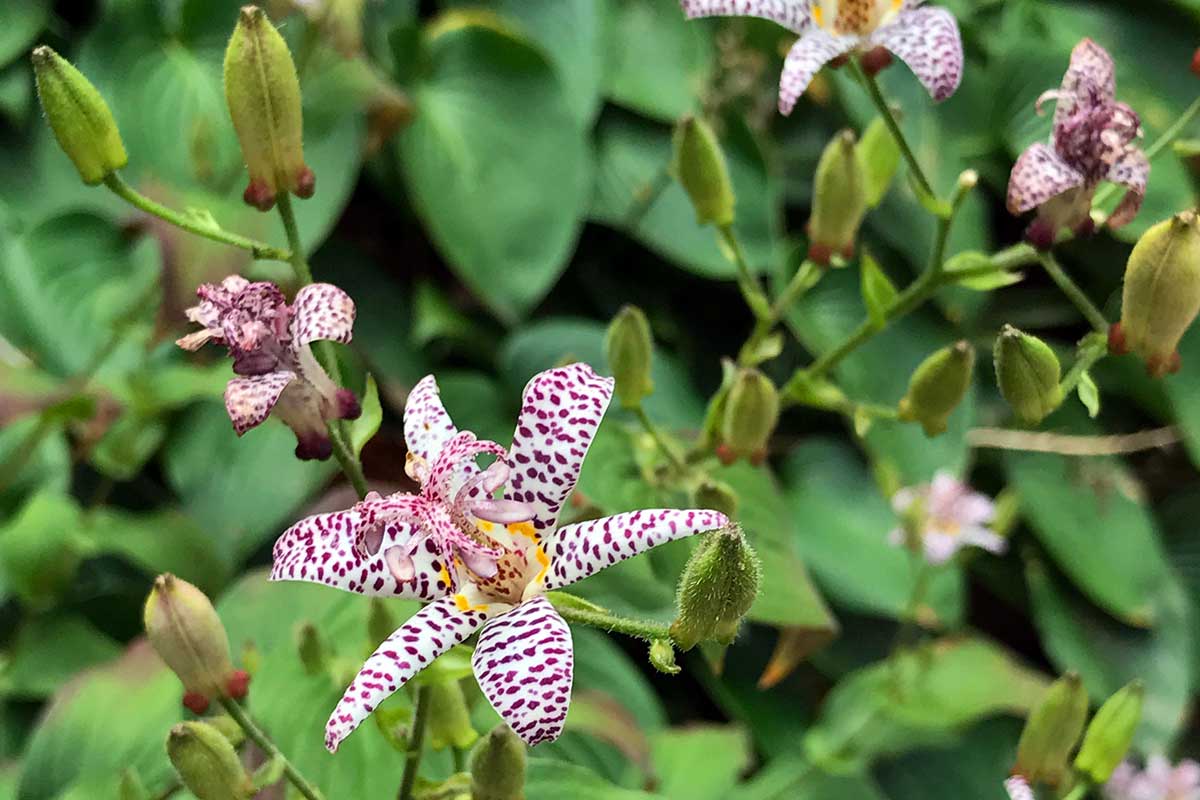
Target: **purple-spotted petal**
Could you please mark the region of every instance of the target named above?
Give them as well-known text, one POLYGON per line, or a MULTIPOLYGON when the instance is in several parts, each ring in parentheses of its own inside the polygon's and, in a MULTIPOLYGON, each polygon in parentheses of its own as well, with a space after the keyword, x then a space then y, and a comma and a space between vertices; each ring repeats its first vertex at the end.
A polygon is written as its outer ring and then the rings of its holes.
POLYGON ((623 513, 608 517, 565 526, 548 536, 542 545, 551 561, 543 584, 546 590, 559 589, 583 579, 613 564, 644 552, 658 545, 697 533, 722 528, 729 522, 726 516, 716 511, 701 510, 652 509, 623 513))
POLYGON ((224 395, 225 406, 236 431, 239 436, 260 424, 268 417, 284 390, 296 377, 296 373, 289 371, 279 371, 260 375, 234 378, 227 383, 224 395))
POLYGON ((481 626, 487 616, 483 611, 461 610, 456 598, 450 597, 430 603, 415 614, 383 643, 365 663, 328 720, 326 727, 326 747, 332 752, 336 751, 340 743, 384 700, 400 688, 418 672, 440 655, 469 637, 481 626))
POLYGON ((1150 163, 1142 150, 1130 149, 1112 166, 1107 176, 1110 182, 1123 186, 1128 190, 1124 197, 1110 216, 1107 223, 1110 228, 1118 228, 1132 221, 1138 214, 1145 196, 1150 169, 1150 163))
POLYGON ((807 30, 812 24, 812 0, 681 0, 682 9, 688 19, 716 16, 749 16, 771 20, 797 33, 807 30))
POLYGON ((430 539, 425 539, 411 556, 413 575, 411 581, 399 582, 387 564, 388 552, 396 547, 405 554, 418 530, 409 522, 391 518, 385 523, 376 523, 371 512, 360 505, 344 511, 311 516, 295 524, 282 534, 274 546, 271 580, 291 580, 318 583, 366 596, 395 597, 430 601, 443 597, 454 589, 453 578, 430 539), (359 538, 366 532, 379 535, 368 552, 358 546, 359 538))
POLYGON ((1110 55, 1090 38, 1085 38, 1076 45, 1071 54, 1070 63, 1058 93, 1054 119, 1054 126, 1056 130, 1067 121, 1080 103, 1097 104, 1112 101, 1115 97, 1115 74, 1114 63, 1110 55))
POLYGON ((353 325, 356 315, 355 304, 348 294, 336 286, 325 283, 315 283, 303 287, 296 295, 292 308, 291 333, 294 347, 300 347, 314 341, 325 340, 346 343, 351 342, 353 325))
POLYGON ((856 36, 835 36, 822 29, 814 28, 804 33, 787 54, 781 74, 778 107, 781 114, 786 115, 790 114, 795 104, 808 87, 816 73, 829 61, 854 49, 862 41, 856 36))
POLYGON ((428 375, 415 385, 408 395, 404 412, 404 432, 408 449, 411 454, 432 464, 443 447, 458 431, 440 400, 438 384, 432 375, 428 375))
POLYGON ((918 8, 901 12, 893 23, 879 29, 871 38, 871 43, 885 47, 906 63, 935 101, 942 101, 954 94, 960 84, 963 72, 964 56, 960 32, 954 16, 944 8, 918 8))
POLYGON ((1007 196, 1007 208, 1011 214, 1020 215, 1045 203, 1055 197, 1083 185, 1085 177, 1068 164, 1048 145, 1039 142, 1032 145, 1021 154, 1011 172, 1007 196))
POLYGON ((565 367, 548 370, 533 377, 524 389, 522 408, 507 457, 511 473, 506 491, 508 499, 529 503, 536 511, 532 521, 537 531, 553 530, 563 503, 574 487, 587 451, 611 399, 614 380, 598 376, 587 364, 577 363, 565 367))
MULTIPOLYGON (((456 434, 444 443, 435 460, 431 463, 427 483, 431 490, 447 498, 453 497, 462 485, 463 480, 476 474, 479 470, 475 460, 476 456, 488 454, 503 458, 507 453, 502 446, 490 441, 477 439, 475 435, 467 430, 456 434)), ((481 494, 482 486, 473 486, 467 489, 471 497, 481 494)))
POLYGON ((557 739, 562 731, 570 700, 573 672, 573 648, 569 626, 544 597, 538 596, 491 620, 481 632, 473 655, 472 664, 479 686, 495 710, 522 740, 530 746, 557 739))

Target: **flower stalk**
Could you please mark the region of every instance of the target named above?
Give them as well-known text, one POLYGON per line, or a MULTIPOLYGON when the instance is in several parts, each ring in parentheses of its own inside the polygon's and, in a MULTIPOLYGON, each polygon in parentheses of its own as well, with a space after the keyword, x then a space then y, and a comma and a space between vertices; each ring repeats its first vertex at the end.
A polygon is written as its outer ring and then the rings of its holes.
POLYGON ((414 697, 414 709, 413 722, 408 735, 403 774, 397 800, 412 800, 424 747, 425 733, 428 723, 431 687, 424 685, 416 686, 414 697))
POLYGON ((268 760, 277 760, 283 764, 284 775, 288 780, 306 800, 324 800, 323 795, 287 758, 237 701, 226 697, 219 697, 218 700, 225 710, 245 733, 266 755, 268 760))

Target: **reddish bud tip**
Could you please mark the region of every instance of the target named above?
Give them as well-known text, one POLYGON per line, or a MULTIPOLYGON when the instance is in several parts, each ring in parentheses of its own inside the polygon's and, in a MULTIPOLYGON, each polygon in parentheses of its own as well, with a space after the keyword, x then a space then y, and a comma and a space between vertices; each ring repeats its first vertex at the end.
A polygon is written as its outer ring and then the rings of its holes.
POLYGON ((1191 64, 1191 71, 1198 77, 1200 77, 1200 47, 1195 52, 1191 64))
POLYGON ((833 254, 832 248, 826 245, 813 242, 810 246, 808 252, 808 259, 817 264, 826 267, 830 265, 833 254))
POLYGON ((841 54, 827 63, 830 68, 837 69, 844 67, 849 61, 849 56, 845 54, 841 54))
POLYGON ((338 418, 346 420, 353 420, 357 419, 361 416, 362 410, 361 403, 350 390, 342 388, 337 390, 336 395, 336 402, 338 418))
POLYGON ((755 452, 749 456, 749 462, 754 466, 760 466, 765 462, 767 455, 766 447, 755 452))
POLYGON ((1055 232, 1051 226, 1043 220, 1039 218, 1031 222, 1025 233, 1025 240, 1039 252, 1049 252, 1053 247, 1055 240, 1055 232))
POLYGON ((251 179, 243 195, 243 199, 246 204, 265 212, 270 210, 275 204, 275 195, 263 180, 251 179))
POLYGON ((205 695, 201 693, 192 691, 186 691, 183 696, 182 701, 183 706, 197 716, 203 715, 207 710, 210 704, 209 698, 205 695))
POLYGON ((247 696, 251 675, 245 670, 238 669, 232 672, 227 680, 226 688, 229 696, 233 699, 240 700, 247 696))
POLYGON ((860 61, 861 66, 868 76, 874 76, 891 65, 893 61, 893 57, 890 51, 883 47, 876 47, 861 56, 860 61))
POLYGON ((312 197, 315 191, 315 176, 312 170, 308 166, 304 166, 296 176, 294 190, 294 194, 302 199, 306 199, 312 197))
POLYGON ((1168 374, 1177 374, 1180 370, 1182 365, 1182 361, 1180 353, 1176 349, 1166 360, 1166 369, 1168 374))
POLYGON ((731 465, 737 461, 738 456, 728 444, 720 444, 715 449, 715 454, 720 462, 726 466, 731 465))
POLYGON ((840 252, 840 254, 845 260, 849 261, 854 258, 855 250, 855 246, 853 242, 849 242, 840 252))
POLYGON ((1095 234, 1096 228, 1094 219, 1089 215, 1075 227, 1074 232, 1076 238, 1088 238, 1095 234))
POLYGON ((1120 322, 1111 324, 1108 333, 1108 349, 1110 354, 1115 355, 1123 355, 1129 352, 1128 346, 1125 334, 1120 322))

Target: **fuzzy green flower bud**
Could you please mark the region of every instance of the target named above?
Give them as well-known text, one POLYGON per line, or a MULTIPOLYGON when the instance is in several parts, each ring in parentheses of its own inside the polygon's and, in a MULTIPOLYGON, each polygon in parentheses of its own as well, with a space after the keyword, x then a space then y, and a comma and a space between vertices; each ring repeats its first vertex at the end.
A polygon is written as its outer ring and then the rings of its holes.
POLYGON ((965 396, 971 383, 975 358, 974 350, 965 340, 935 352, 923 361, 911 377, 907 393, 898 406, 899 418, 904 421, 915 421, 921 424, 927 436, 938 436, 946 430, 949 417, 965 396))
POLYGON ((524 744, 507 725, 501 724, 496 727, 477 744, 470 757, 470 764, 472 800, 524 800, 526 753, 524 744))
POLYGON ((674 134, 673 173, 689 196, 695 210, 698 224, 712 224, 722 228, 734 222, 735 198, 725 158, 714 132, 706 122, 690 115, 680 120, 674 134))
POLYGON ((144 607, 144 624, 150 642, 160 657, 179 678, 187 691, 208 698, 227 695, 228 682, 233 673, 227 634, 216 611, 207 597, 196 587, 170 574, 162 574, 156 580, 144 607))
POLYGON ((653 350, 653 343, 649 324, 643 311, 634 305, 625 305, 610 323, 605 340, 605 348, 609 367, 615 378, 615 391, 623 407, 636 410, 641 404, 642 400, 653 392, 651 373, 653 350))
POLYGON ((38 95, 47 119, 60 145, 74 164, 85 184, 94 185, 101 183, 108 174, 125 166, 128 158, 115 121, 110 110, 99 92, 80 71, 49 47, 40 45, 31 53, 38 95))
POLYGON ((868 206, 866 172, 854 131, 844 130, 832 139, 823 152, 815 172, 812 211, 808 229, 810 241, 809 258, 817 264, 830 265, 834 253, 850 259, 853 255, 858 231, 868 206))
POLYGON ((746 457, 756 464, 765 459, 768 442, 777 425, 780 411, 780 402, 778 392, 772 381, 756 368, 741 368, 736 375, 725 404, 720 431, 722 442, 731 452, 734 457, 746 457))
POLYGON ((1020 737, 1013 772, 1025 778, 1031 784, 1042 783, 1057 787, 1066 775, 1068 760, 1083 731, 1088 712, 1088 696, 1078 675, 1072 672, 1061 677, 1051 685, 1029 717, 1020 737))
POLYGON ((655 639, 651 644, 649 650, 649 662, 656 670, 665 674, 677 674, 682 670, 676 663, 673 643, 666 639, 655 639))
POLYGON ((1155 378, 1179 370, 1178 343, 1200 311, 1200 219, 1195 211, 1187 211, 1152 227, 1138 241, 1129 258, 1124 281, 1122 317, 1119 330, 1125 349, 1132 350, 1146 362, 1148 372, 1155 378))
POLYGON ((726 483, 706 478, 693 491, 693 505, 698 508, 711 509, 721 512, 731 519, 736 517, 738 505, 738 497, 734 489, 726 483))
POLYGON ((1061 366, 1056 354, 1044 341, 1006 324, 996 340, 994 347, 994 362, 999 390, 1020 421, 1031 425, 1036 424, 1058 408, 1064 397, 1060 386, 1061 366))
POLYGON ((452 679, 429 684, 429 727, 430 743, 433 749, 439 750, 452 746, 459 749, 469 748, 480 737, 471 724, 470 715, 460 683, 452 679))
POLYGON ((271 209, 279 192, 291 192, 300 197, 309 198, 315 190, 315 177, 304 161, 302 112, 299 82, 287 44, 263 11, 254 5, 241 8, 238 21, 227 47, 224 63, 224 83, 227 102, 250 178, 243 200, 263 211, 271 209))
POLYGON ((171 728, 167 741, 168 756, 181 781, 198 800, 249 800, 255 793, 250 776, 246 772, 235 750, 226 737, 213 727, 203 722, 183 722, 171 728))
POLYGON ((757 595, 760 578, 760 562, 738 527, 729 527, 705 536, 687 564, 680 579, 677 603, 678 615, 670 628, 672 637, 680 648, 686 651, 703 641, 714 640, 728 645, 735 638, 741 621, 752 605, 757 595))
POLYGON ((1074 764, 1075 769, 1097 785, 1107 781, 1116 767, 1126 756, 1141 718, 1144 690, 1141 680, 1134 680, 1119 690, 1102 705, 1088 726, 1074 764))

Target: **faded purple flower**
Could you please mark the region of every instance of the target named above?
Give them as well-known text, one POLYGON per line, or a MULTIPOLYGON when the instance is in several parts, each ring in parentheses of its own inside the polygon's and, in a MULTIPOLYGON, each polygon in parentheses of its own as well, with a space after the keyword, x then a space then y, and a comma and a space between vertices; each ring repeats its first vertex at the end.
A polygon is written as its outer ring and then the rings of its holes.
POLYGON ((800 35, 786 57, 780 84, 779 111, 787 116, 822 66, 843 55, 883 48, 899 57, 908 65, 935 100, 943 101, 956 91, 961 81, 964 59, 960 32, 952 13, 940 8, 921 8, 925 0, 680 0, 687 18, 715 16, 752 16, 772 20, 800 35))
POLYGON ((1036 208, 1038 213, 1026 236, 1039 249, 1049 249, 1061 228, 1066 227, 1080 233, 1091 232, 1091 204, 1099 184, 1105 180, 1127 188, 1127 193, 1107 222, 1113 229, 1128 223, 1137 215, 1145 194, 1151 164, 1135 143, 1142 134, 1139 117, 1128 105, 1115 101, 1115 72, 1111 55, 1089 38, 1076 45, 1060 89, 1046 92, 1037 101, 1039 113, 1047 100, 1057 101, 1050 143, 1035 142, 1021 154, 1011 172, 1006 203, 1011 214, 1018 215, 1036 208))
POLYGON ((890 532, 888 537, 890 544, 920 549, 929 564, 939 565, 949 561, 960 548, 976 546, 994 553, 1004 553, 1006 541, 986 526, 994 518, 995 506, 989 498, 972 490, 948 472, 937 472, 931 484, 902 489, 892 496, 892 507, 906 523, 890 532))
POLYGON ((1110 800, 1200 800, 1200 763, 1186 758, 1173 766, 1164 756, 1156 755, 1148 759, 1144 770, 1139 770, 1129 761, 1120 764, 1104 787, 1104 796, 1110 800))
POLYGON ((229 381, 225 393, 225 406, 239 436, 260 424, 273 412, 292 429, 297 438, 296 456, 302 459, 327 459, 332 451, 325 420, 357 418, 362 409, 351 391, 337 387, 318 363, 311 350, 311 343, 320 339, 346 343, 351 339, 356 306, 347 294, 331 284, 311 284, 301 289, 290 307, 275 283, 250 281, 233 274, 217 285, 203 284, 196 290, 201 303, 186 310, 187 318, 203 328, 176 341, 181 348, 194 351, 209 341, 226 346, 233 361, 233 371, 240 376, 229 381))
POLYGON ((564 587, 662 543, 726 525, 729 520, 716 511, 666 509, 638 511, 558 527, 559 512, 576 483, 584 457, 610 401, 614 384, 581 363, 537 374, 527 385, 512 444, 507 452, 457 431, 440 402, 435 382, 427 377, 410 398, 405 416, 405 434, 417 464, 433 462, 423 481, 422 494, 445 479, 441 503, 458 507, 447 511, 458 529, 430 531, 384 507, 394 498, 373 498, 346 512, 310 517, 287 530, 275 546, 272 578, 319 582, 361 594, 409 597, 430 602, 376 649, 349 687, 326 725, 326 746, 332 751, 384 700, 440 655, 481 629, 472 662, 480 688, 500 715, 530 745, 555 739, 562 731, 574 675, 570 629, 543 594, 564 587), (463 557, 457 545, 464 538, 502 552, 483 572, 463 557), (478 472, 472 456, 479 452, 495 453, 503 467, 478 472), (482 505, 503 483, 504 497, 493 507, 482 505), (395 570, 396 551, 412 560, 395 570), (446 456, 461 441, 461 456, 446 456), (512 513, 525 519, 503 523, 512 513))

